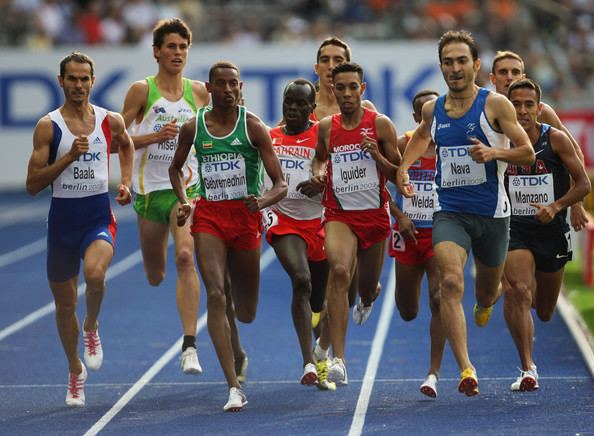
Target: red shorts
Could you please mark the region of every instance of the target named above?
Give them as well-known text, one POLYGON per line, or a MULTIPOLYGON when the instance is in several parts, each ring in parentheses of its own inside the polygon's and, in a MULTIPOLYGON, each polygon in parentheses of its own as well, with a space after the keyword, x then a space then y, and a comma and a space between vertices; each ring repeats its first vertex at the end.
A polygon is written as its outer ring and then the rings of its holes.
POLYGON ((306 242, 307 248, 307 256, 310 261, 318 262, 326 259, 324 248, 324 239, 320 232, 321 224, 320 219, 306 220, 297 220, 290 217, 277 211, 270 211, 276 215, 277 219, 273 221, 272 225, 266 229, 266 239, 271 245, 273 236, 281 236, 291 234, 299 236, 306 242))
POLYGON ((417 229, 418 233, 416 236, 417 243, 416 244, 411 240, 406 239, 399 233, 397 224, 395 224, 390 235, 389 255, 395 258, 399 263, 407 265, 420 265, 429 259, 434 256, 432 241, 432 228, 423 228, 417 229))
POLYGON ((322 224, 333 221, 337 221, 346 224, 358 239, 358 249, 366 249, 386 239, 390 232, 390 221, 388 212, 386 208, 367 210, 344 210, 325 208, 322 217, 322 224))
POLYGON ((204 233, 209 233, 223 240, 229 248, 248 250, 255 249, 260 246, 262 233, 263 231, 261 213, 258 211, 255 212, 248 209, 242 200, 229 200, 214 202, 210 202, 202 198, 196 203, 191 228, 191 234, 204 233))

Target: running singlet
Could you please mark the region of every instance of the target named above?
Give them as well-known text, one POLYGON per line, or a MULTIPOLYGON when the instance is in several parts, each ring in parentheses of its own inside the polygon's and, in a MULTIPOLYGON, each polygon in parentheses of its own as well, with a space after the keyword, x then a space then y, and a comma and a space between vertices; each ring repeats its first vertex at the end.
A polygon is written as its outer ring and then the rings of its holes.
POLYGON ((235 200, 244 198, 249 194, 259 196, 261 192, 263 183, 263 168, 259 153, 249 139, 246 120, 247 116, 245 107, 238 105, 238 112, 237 122, 233 130, 224 137, 215 137, 208 132, 205 121, 205 113, 212 108, 201 108, 198 112, 196 119, 196 133, 194 145, 198 162, 199 183, 198 194, 209 201, 235 200))
MULTIPOLYGON (((435 204, 435 186, 434 181, 436 169, 436 157, 428 158, 422 156, 412 164, 408 171, 410 182, 413 186, 416 194, 413 198, 405 198, 398 190, 396 194, 396 203, 398 207, 407 217, 411 219, 417 228, 432 228, 433 211, 435 204)), ((406 132, 407 142, 411 137, 413 132, 406 132)))
POLYGON ((490 91, 484 88, 480 88, 476 98, 469 110, 461 118, 452 118, 447 115, 445 108, 445 95, 440 96, 436 101, 431 128, 432 139, 436 145, 436 153, 437 157, 435 182, 437 186, 437 199, 435 211, 461 212, 497 218, 510 216, 511 211, 504 185, 504 174, 508 164, 495 160, 482 164, 472 160, 469 150, 474 144, 469 139, 475 137, 487 146, 509 149, 509 141, 503 133, 495 131, 491 126, 485 114, 485 104, 490 91))
MULTIPOLYGON (((177 101, 173 102, 162 97, 158 89, 154 75, 146 78, 148 85, 148 97, 142 121, 131 129, 131 135, 136 136, 157 132, 166 124, 176 120, 176 125, 180 127, 195 115, 197 109, 192 91, 192 82, 184 77, 183 82, 183 96, 177 101)), ((171 183, 169 178, 168 169, 172 161, 177 145, 177 138, 148 145, 135 151, 133 181, 133 188, 135 192, 145 195, 156 190, 171 189, 171 183)), ((196 185, 198 178, 196 172, 196 159, 194 154, 190 153, 183 170, 186 187, 196 185)))
MULTIPOLYGON (((321 203, 321 195, 310 198, 296 189, 298 184, 309 179, 312 175, 311 167, 318 139, 318 124, 316 123, 309 129, 297 135, 290 135, 284 134, 281 127, 274 128, 269 131, 272 141, 273 148, 280 162, 285 180, 288 186, 288 193, 286 197, 274 205, 274 209, 292 218, 299 220, 308 220, 320 218, 322 210, 321 203)), ((267 184, 270 180, 266 176, 267 184)))
MULTIPOLYGON (((58 198, 81 198, 108 192, 109 157, 111 142, 111 132, 107 110, 93 105, 92 106, 95 117, 95 126, 93 132, 88 135, 89 151, 83 154, 75 161, 70 164, 52 183, 52 196, 58 198)), ((47 164, 51 164, 69 152, 76 137, 71 133, 66 124, 59 109, 49 113, 54 132, 52 141, 50 145, 50 156, 47 164)))
POLYGON ((550 125, 542 124, 539 138, 534 147, 536 159, 532 165, 523 166, 509 164, 507 171, 507 185, 512 208, 511 223, 527 224, 533 226, 557 226, 561 227, 565 225, 567 210, 565 209, 556 214, 552 221, 548 224, 544 224, 534 218, 537 209, 529 204, 536 203, 543 205, 548 205, 567 193, 570 186, 570 174, 560 159, 551 148, 550 141, 550 125))
POLYGON ((342 114, 333 114, 330 134, 328 162, 326 170, 327 174, 327 182, 322 202, 325 207, 334 209, 351 210, 360 210, 377 209, 385 207, 387 199, 385 187, 385 178, 377 168, 375 160, 368 152, 361 150, 360 144, 362 137, 366 135, 372 138, 377 138, 375 122, 378 113, 364 108, 364 113, 360 123, 357 127, 351 130, 347 130, 342 127, 342 114))

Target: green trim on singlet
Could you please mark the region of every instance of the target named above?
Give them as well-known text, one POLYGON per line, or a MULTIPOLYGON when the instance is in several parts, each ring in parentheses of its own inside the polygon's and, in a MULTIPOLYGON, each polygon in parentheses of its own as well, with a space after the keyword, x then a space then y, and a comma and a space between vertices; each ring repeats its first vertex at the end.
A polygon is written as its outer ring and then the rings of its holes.
MULTIPOLYGON (((144 117, 152 107, 154 103, 158 101, 161 98, 163 98, 159 90, 157 85, 155 76, 149 76, 145 78, 149 86, 147 101, 145 108, 144 117)), ((198 112, 197 111, 197 106, 194 97, 192 89, 192 81, 186 78, 182 78, 183 82, 183 90, 182 99, 190 106, 194 113, 198 112)))

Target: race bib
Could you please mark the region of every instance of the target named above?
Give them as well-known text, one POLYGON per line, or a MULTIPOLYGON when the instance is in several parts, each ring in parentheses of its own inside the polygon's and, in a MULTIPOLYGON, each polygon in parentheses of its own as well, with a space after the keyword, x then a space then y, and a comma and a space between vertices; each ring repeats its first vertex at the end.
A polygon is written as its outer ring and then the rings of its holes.
POLYGON ((473 145, 464 145, 452 147, 443 147, 439 149, 441 168, 441 188, 447 188, 478 185, 487 182, 485 166, 472 160, 469 150, 473 145))
POLYGON ((262 220, 263 226, 264 227, 266 231, 273 227, 278 225, 278 216, 272 209, 268 208, 264 208, 261 212, 262 216, 262 220))
POLYGON ((245 163, 244 158, 240 157, 236 159, 224 160, 213 162, 203 162, 201 167, 207 201, 217 201, 239 199, 244 198, 247 194, 247 180, 245 168, 245 163))
POLYGON ((279 158, 283 172, 284 178, 288 186, 287 198, 292 199, 303 199, 307 197, 295 188, 298 184, 309 179, 311 174, 311 160, 292 157, 283 157, 279 158))
POLYGON ((512 214, 518 216, 531 216, 536 215, 537 209, 529 204, 532 203, 540 204, 544 206, 554 202, 554 183, 552 174, 541 174, 539 175, 517 175, 508 177, 508 188, 512 209, 512 214))
POLYGON ((397 231, 393 229, 392 228, 391 242, 393 251, 404 252, 406 247, 405 248, 405 243, 404 239, 401 234, 397 231))
POLYGON ((353 151, 336 153, 332 156, 332 181, 334 191, 344 209, 366 209, 378 207, 379 189, 380 184, 375 160, 365 151, 358 149, 353 151))
POLYGON ((433 182, 427 181, 417 181, 411 180, 410 182, 417 194, 413 197, 409 198, 403 197, 402 211, 406 216, 412 220, 421 221, 432 221, 435 202, 435 192, 433 182))

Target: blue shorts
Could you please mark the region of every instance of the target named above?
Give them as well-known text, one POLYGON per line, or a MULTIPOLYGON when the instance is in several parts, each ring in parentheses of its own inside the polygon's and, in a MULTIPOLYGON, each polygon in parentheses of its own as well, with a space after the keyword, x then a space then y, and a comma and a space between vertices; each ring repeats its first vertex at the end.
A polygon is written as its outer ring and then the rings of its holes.
POLYGON ((102 239, 114 246, 117 226, 110 207, 109 194, 106 193, 82 198, 52 198, 48 218, 47 255, 47 274, 49 281, 62 282, 78 275, 80 268, 80 261, 84 256, 86 250, 93 241, 102 239))

